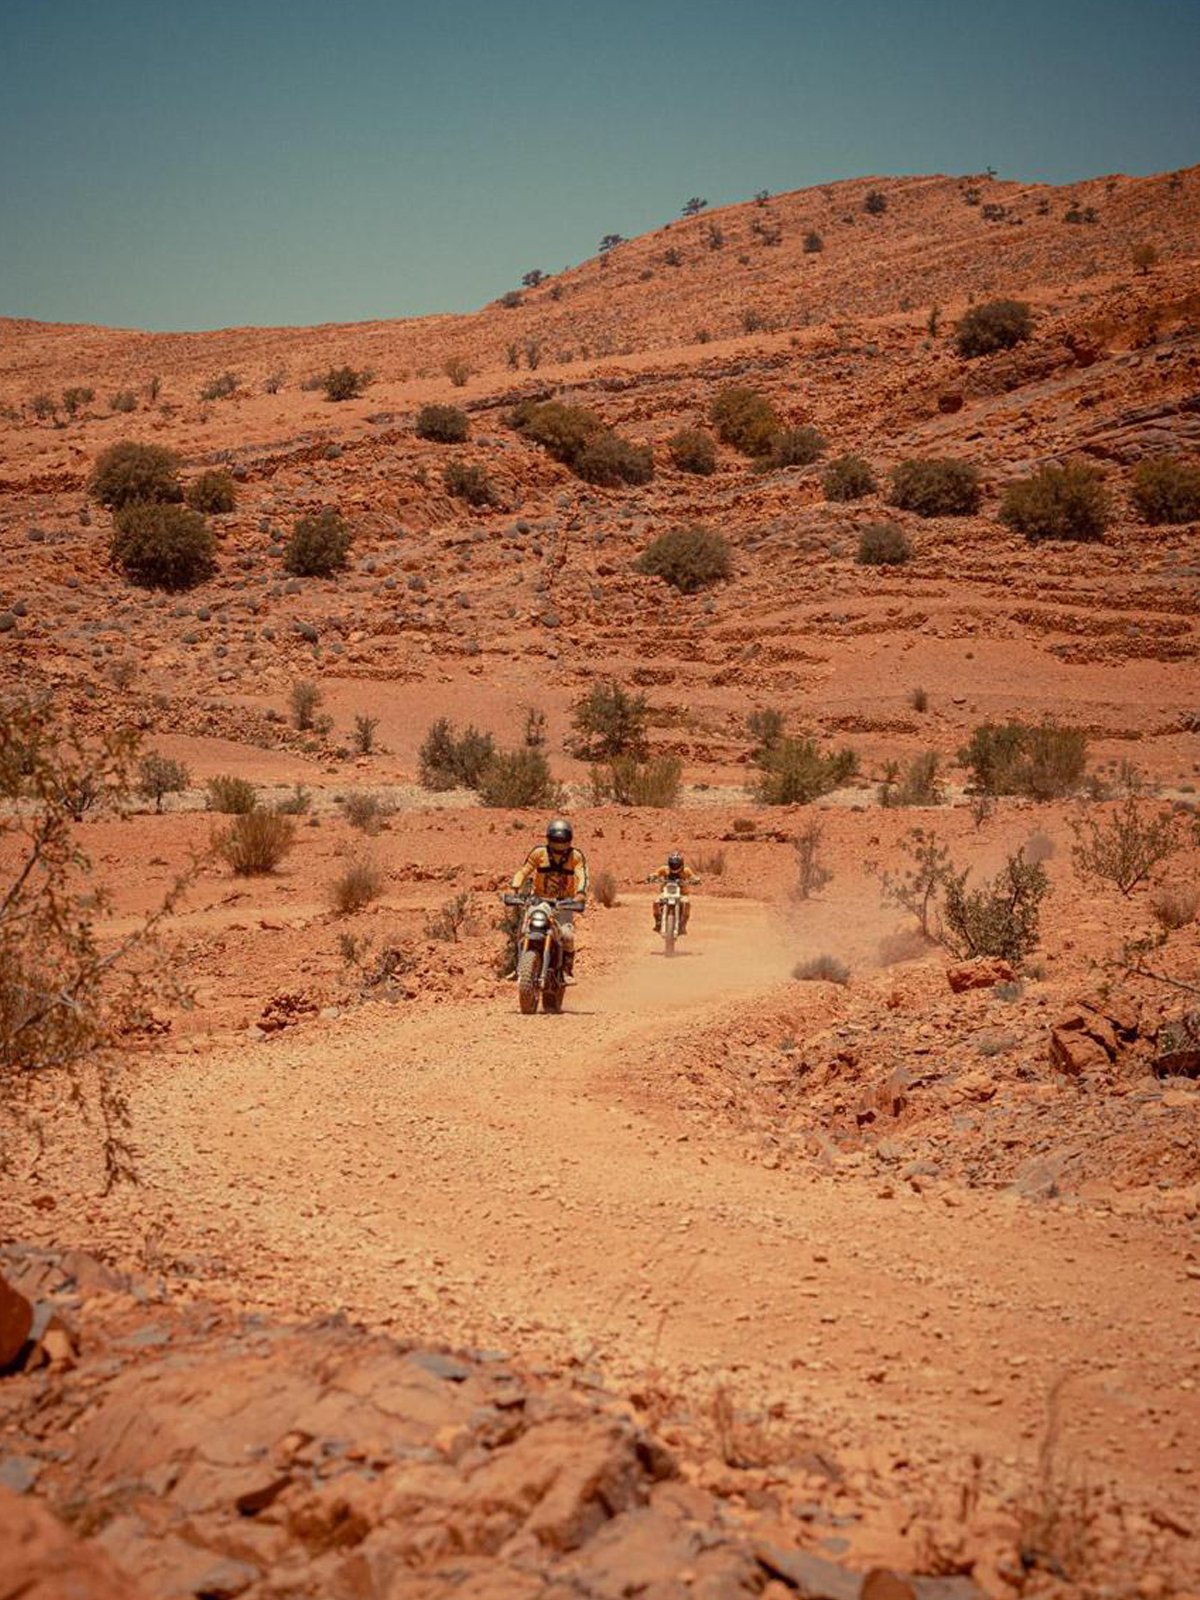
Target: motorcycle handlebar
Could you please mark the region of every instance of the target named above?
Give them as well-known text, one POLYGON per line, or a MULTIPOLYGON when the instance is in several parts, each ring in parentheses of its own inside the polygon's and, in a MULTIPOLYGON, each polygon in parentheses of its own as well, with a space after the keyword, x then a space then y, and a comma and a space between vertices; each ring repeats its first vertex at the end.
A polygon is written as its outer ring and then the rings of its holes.
POLYGON ((567 909, 581 912, 586 910, 586 901, 579 899, 557 899, 534 895, 520 895, 512 893, 505 893, 502 898, 504 904, 512 906, 526 907, 536 903, 547 904, 556 909, 567 909))

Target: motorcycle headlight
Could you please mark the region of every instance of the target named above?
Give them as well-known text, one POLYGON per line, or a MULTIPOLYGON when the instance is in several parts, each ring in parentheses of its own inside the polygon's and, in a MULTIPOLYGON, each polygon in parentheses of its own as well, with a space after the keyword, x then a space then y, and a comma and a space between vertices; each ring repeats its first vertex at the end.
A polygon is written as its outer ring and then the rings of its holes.
POLYGON ((549 924, 549 916, 543 911, 536 911, 531 914, 528 926, 530 931, 543 933, 547 931, 549 924))

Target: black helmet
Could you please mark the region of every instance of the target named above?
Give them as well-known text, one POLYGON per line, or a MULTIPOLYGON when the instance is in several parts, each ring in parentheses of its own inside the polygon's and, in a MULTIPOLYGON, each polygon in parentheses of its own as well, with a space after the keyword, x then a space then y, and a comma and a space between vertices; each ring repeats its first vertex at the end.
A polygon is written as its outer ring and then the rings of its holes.
POLYGON ((667 862, 668 870, 676 874, 683 869, 684 863, 683 855, 679 851, 674 851, 668 857, 667 862))
POLYGON ((570 823, 562 819, 554 819, 548 825, 546 831, 546 844, 552 850, 565 850, 571 846, 573 839, 573 831, 570 823))

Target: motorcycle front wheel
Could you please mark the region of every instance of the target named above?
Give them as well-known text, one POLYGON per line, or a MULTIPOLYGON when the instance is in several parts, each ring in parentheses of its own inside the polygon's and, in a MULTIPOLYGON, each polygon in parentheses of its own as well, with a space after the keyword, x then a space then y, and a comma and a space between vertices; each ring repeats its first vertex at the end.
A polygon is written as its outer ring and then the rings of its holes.
POLYGON ((535 949, 525 949, 520 954, 517 973, 519 1008, 522 1014, 532 1014, 537 1012, 539 996, 539 980, 541 969, 541 952, 535 949))

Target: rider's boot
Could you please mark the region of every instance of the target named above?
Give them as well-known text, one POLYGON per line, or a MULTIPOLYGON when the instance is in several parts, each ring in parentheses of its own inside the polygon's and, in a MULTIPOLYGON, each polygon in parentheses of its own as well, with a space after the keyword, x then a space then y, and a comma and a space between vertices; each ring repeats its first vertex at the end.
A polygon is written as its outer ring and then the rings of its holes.
POLYGON ((574 974, 575 951, 563 951, 562 966, 562 974, 564 985, 573 985, 576 981, 574 974))

